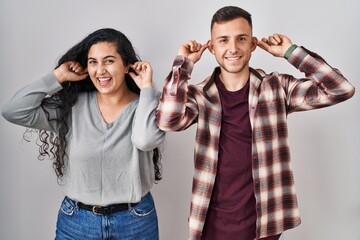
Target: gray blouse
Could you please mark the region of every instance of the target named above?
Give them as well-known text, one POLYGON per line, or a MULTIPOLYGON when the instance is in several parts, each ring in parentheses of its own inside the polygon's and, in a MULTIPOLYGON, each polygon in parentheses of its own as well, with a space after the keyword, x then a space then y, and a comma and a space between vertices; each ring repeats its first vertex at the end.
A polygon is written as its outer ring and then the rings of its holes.
MULTIPOLYGON (((152 159, 152 150, 163 142, 165 133, 157 127, 155 117, 160 92, 152 88, 143 88, 140 96, 129 103, 114 122, 107 124, 102 117, 98 105, 95 91, 80 93, 77 103, 73 106, 69 121, 70 129, 67 138, 68 144, 65 174, 61 182, 65 194, 72 199, 87 204, 106 206, 113 203, 138 202, 151 188, 154 182, 154 167, 152 159)), ((46 97, 53 94, 62 89, 52 72, 37 81, 19 90, 7 104, 2 108, 2 115, 10 122, 27 127, 57 132, 58 126, 55 121, 49 121, 41 105, 42 100, 46 97)), ((56 115, 55 109, 47 109, 51 115, 56 115)))

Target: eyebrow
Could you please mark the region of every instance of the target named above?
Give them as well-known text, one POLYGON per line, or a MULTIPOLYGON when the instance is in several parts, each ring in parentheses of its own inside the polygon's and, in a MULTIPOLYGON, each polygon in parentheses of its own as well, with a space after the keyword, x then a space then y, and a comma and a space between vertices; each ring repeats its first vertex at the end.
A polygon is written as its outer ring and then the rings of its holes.
MULTIPOLYGON (((109 56, 105 56, 103 59, 113 58, 117 58, 116 57, 112 55, 107 55, 109 56)), ((92 59, 90 60, 96 60, 96 58, 92 57, 88 57, 88 60, 92 59)))
MULTIPOLYGON (((215 39, 220 39, 229 38, 229 36, 223 35, 224 36, 220 36, 215 39)), ((250 35, 247 34, 240 34, 235 37, 245 37, 243 36, 247 37, 250 35)))

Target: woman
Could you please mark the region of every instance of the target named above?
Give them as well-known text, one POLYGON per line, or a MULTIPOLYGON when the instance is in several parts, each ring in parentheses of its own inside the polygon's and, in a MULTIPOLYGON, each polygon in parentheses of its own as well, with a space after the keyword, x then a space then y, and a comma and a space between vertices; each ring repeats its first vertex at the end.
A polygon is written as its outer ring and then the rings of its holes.
POLYGON ((56 239, 158 239, 158 227, 156 211, 150 191, 154 181, 161 179, 158 147, 164 139, 164 133, 156 127, 155 112, 160 94, 152 86, 152 69, 149 63, 140 61, 131 43, 125 35, 115 29, 101 29, 92 33, 69 50, 59 61, 56 69, 42 78, 18 91, 2 110, 3 117, 13 123, 38 130, 40 143, 39 157, 50 156, 55 160, 53 166, 66 195, 60 208, 57 221, 56 239))

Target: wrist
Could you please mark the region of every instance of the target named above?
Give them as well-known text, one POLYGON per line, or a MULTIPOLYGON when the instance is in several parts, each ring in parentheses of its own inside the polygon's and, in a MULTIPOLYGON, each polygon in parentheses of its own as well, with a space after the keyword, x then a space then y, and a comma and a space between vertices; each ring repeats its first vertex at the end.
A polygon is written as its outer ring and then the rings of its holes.
POLYGON ((153 87, 152 83, 144 83, 143 85, 142 83, 141 89, 148 88, 152 88, 153 87))
POLYGON ((61 73, 59 69, 58 68, 53 71, 53 72, 58 82, 61 84, 65 81, 64 78, 63 78, 61 73))
POLYGON ((284 58, 287 59, 288 59, 291 54, 298 46, 296 44, 292 44, 287 50, 284 55, 284 58))

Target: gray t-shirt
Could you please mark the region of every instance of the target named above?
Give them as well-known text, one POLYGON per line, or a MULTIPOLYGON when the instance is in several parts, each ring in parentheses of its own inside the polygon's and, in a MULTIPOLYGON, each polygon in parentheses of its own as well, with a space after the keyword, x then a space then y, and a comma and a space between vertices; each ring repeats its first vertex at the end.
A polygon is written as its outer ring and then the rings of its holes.
MULTIPOLYGON (((128 104, 114 122, 107 124, 102 117, 98 105, 95 91, 91 92, 86 92, 79 94, 78 100, 73 107, 69 120, 70 128, 67 137, 68 144, 65 174, 61 182, 65 194, 74 200, 88 204, 105 206, 113 203, 138 202, 151 188, 154 182, 154 167, 152 159, 152 150, 163 142, 165 135, 156 125, 155 112, 160 95, 158 91, 152 88, 144 88, 141 92, 140 96, 128 104)), ((63 89, 51 72, 37 81, 19 90, 7 104, 2 108, 2 115, 10 122, 27 127, 57 132, 58 127, 56 121, 48 121, 41 104, 42 100, 47 96, 51 95, 63 89)), ((56 114, 55 109, 47 109, 51 115, 56 114)))

